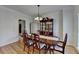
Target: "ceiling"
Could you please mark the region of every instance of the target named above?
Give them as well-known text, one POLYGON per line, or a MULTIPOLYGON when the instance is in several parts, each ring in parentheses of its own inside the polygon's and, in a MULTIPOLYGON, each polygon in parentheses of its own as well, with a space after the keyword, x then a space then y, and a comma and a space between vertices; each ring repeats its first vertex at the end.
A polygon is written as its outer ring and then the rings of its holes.
MULTIPOLYGON (((31 16, 37 16, 38 12, 38 9, 36 5, 4 5, 4 7, 6 7, 20 12, 31 16)), ((61 10, 64 8, 70 7, 70 5, 40 5, 39 10, 39 14, 42 15, 44 14, 53 12, 61 10)))

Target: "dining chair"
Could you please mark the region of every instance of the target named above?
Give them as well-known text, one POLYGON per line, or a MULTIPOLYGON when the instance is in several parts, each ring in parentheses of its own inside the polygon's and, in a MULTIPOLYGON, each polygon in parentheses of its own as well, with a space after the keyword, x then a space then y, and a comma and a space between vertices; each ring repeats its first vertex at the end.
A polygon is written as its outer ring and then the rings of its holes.
POLYGON ((33 47, 35 47, 33 48, 39 50, 39 55, 42 49, 43 50, 44 50, 46 54, 46 49, 47 47, 45 43, 41 41, 40 42, 40 38, 38 34, 34 34, 34 40, 35 42, 33 47))
MULTIPOLYGON (((54 51, 57 51, 64 54, 65 52, 65 48, 67 41, 68 36, 66 32, 65 36, 64 41, 56 41, 55 44, 50 46, 50 51, 52 51, 54 54, 54 51)), ((50 52, 50 53, 51 53, 52 52, 50 52)))
POLYGON ((32 40, 29 38, 28 39, 28 34, 27 33, 23 33, 23 36, 24 48, 23 50, 25 51, 26 45, 28 49, 28 53, 29 55, 29 50, 32 45, 33 48, 33 44, 34 44, 32 40))

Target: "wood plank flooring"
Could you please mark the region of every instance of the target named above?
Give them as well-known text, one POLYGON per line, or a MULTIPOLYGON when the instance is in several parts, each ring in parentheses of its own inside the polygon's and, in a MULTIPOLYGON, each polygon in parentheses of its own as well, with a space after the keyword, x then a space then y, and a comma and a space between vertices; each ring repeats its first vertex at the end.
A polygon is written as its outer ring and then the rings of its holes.
MULTIPOLYGON (((22 40, 15 42, 5 46, 1 47, 0 48, 0 54, 27 54, 28 50, 27 47, 25 51, 23 51, 23 44, 22 40)), ((77 51, 71 46, 66 46, 65 53, 66 54, 77 54, 77 51)), ((32 54, 32 46, 30 49, 30 54, 32 54)), ((38 51, 36 49, 34 54, 38 54, 38 51)), ((42 55, 44 51, 41 51, 41 53, 42 55)), ((55 54, 60 54, 57 52, 55 52, 55 54)), ((48 53, 49 55, 49 52, 48 53)))

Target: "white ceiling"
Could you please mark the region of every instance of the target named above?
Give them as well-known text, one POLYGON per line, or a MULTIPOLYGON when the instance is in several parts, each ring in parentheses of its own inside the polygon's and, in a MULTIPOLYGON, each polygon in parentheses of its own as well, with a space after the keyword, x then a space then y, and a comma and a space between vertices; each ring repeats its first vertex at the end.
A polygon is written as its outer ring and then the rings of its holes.
MULTIPOLYGON (((37 16, 38 12, 38 9, 36 5, 4 5, 4 7, 6 7, 20 12, 31 16, 37 16)), ((43 15, 44 14, 53 12, 61 10, 64 8, 70 7, 70 5, 40 5, 39 11, 40 15, 43 15)))

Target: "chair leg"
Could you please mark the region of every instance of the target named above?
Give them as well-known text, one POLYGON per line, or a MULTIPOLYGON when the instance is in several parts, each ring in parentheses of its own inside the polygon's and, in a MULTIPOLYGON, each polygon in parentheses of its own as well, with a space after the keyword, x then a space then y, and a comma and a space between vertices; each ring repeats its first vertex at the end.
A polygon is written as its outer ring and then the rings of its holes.
POLYGON ((48 48, 50 54, 51 54, 51 50, 52 49, 48 48))
POLYGON ((29 53, 29 46, 28 48, 28 55, 29 53))
POLYGON ((51 50, 49 50, 49 51, 51 55, 51 50))
POLYGON ((40 51, 39 49, 39 53, 40 55, 40 51))
POLYGON ((47 45, 45 48, 45 54, 48 52, 47 45))
POLYGON ((47 49, 46 48, 44 53, 46 54, 47 53, 47 49))
POLYGON ((53 49, 52 51, 54 55, 55 46, 54 44, 53 49))
POLYGON ((24 47, 23 51, 25 51, 25 45, 24 43, 24 47))
POLYGON ((62 53, 64 54, 64 48, 62 53))
POLYGON ((54 55, 54 50, 52 51, 53 53, 54 55))
POLYGON ((33 48, 33 54, 34 52, 34 46, 33 48))
POLYGON ((62 53, 64 54, 64 50, 62 53))

